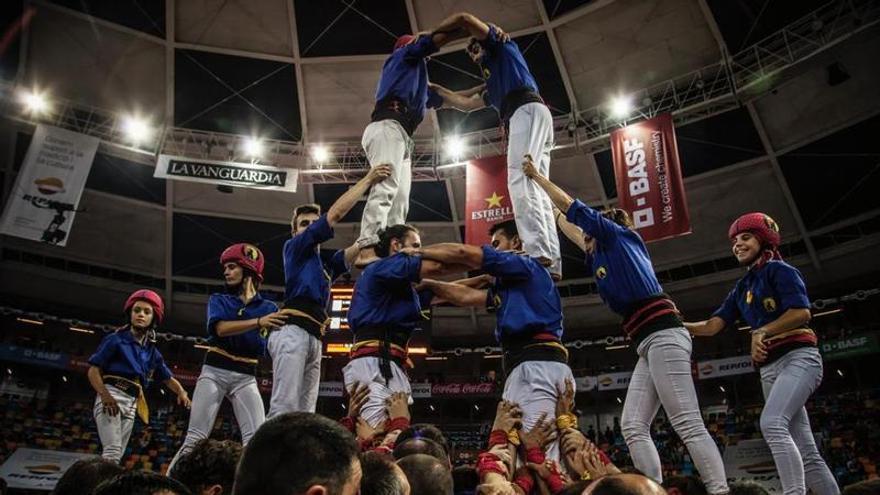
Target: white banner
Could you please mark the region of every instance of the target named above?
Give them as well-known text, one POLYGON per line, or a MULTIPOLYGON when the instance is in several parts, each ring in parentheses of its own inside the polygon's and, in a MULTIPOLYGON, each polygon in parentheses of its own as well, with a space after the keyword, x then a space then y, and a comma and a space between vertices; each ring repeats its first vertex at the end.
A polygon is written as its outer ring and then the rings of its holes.
POLYGON ((246 163, 200 159, 191 159, 183 157, 167 155, 160 155, 154 173, 154 177, 159 178, 189 181, 232 186, 296 192, 299 169, 291 168, 281 168, 270 166, 246 163))
POLYGON ((594 376, 585 376, 581 377, 575 377, 575 388, 577 393, 590 391, 596 389, 598 382, 598 377, 594 376))
POLYGON ((7 481, 8 488, 38 490, 52 490, 66 470, 78 460, 92 458, 94 454, 77 453, 26 448, 18 448, 5 462, 0 468, 0 477, 7 481))
POLYGON ((597 377, 598 387, 599 391, 619 389, 627 389, 633 372, 619 372, 615 373, 602 374, 597 377))
POLYGON ((736 445, 729 445, 724 449, 723 460, 728 482, 753 481, 758 483, 771 493, 782 493, 780 480, 776 470, 775 464, 771 453, 763 439, 740 440, 736 445))
POLYGON ((702 361, 697 364, 699 379, 706 379, 750 373, 755 371, 750 355, 743 355, 734 357, 714 360, 702 361))
POLYGON ((325 382, 319 382, 319 397, 343 397, 344 393, 344 389, 343 382, 333 381, 329 381, 325 382))
POLYGON ((30 383, 12 376, 8 376, 0 384, 0 395, 4 396, 8 395, 20 397, 28 399, 37 399, 44 400, 48 397, 49 387, 49 383, 40 381, 34 383, 30 383))
POLYGON ((432 397, 432 385, 429 383, 411 383, 412 397, 415 398, 428 398, 432 397))
POLYGON ((99 143, 98 139, 55 127, 39 124, 36 129, 0 222, 0 232, 13 236, 62 246, 66 245, 67 233, 70 229, 99 143))

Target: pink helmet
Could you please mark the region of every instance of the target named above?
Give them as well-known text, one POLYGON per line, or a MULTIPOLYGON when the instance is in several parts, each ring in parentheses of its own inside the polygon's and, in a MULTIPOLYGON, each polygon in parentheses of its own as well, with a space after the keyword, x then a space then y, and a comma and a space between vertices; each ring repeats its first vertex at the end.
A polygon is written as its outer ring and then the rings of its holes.
POLYGON ((413 35, 409 34, 404 35, 400 36, 396 39, 394 46, 395 51, 400 48, 408 44, 417 37, 413 35))
POLYGON ((164 303, 160 295, 152 290, 145 289, 141 289, 132 293, 125 302, 124 309, 124 313, 129 313, 136 301, 143 301, 149 303, 153 308, 157 325, 161 323, 164 318, 164 303))
POLYGON ((766 245, 776 249, 780 245, 781 239, 778 224, 769 216, 763 213, 757 212, 743 214, 733 222, 730 227, 728 233, 729 238, 733 239, 739 234, 747 231, 753 234, 766 245))
POLYGON ((265 261, 263 254, 256 246, 248 243, 238 243, 226 248, 221 255, 220 262, 222 264, 233 262, 244 268, 248 269, 254 273, 259 281, 263 282, 263 272, 265 261))

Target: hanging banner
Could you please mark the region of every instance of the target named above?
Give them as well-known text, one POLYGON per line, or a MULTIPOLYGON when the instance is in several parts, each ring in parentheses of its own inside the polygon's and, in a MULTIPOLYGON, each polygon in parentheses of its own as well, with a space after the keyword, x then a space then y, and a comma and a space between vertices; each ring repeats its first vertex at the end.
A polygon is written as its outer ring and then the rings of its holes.
POLYGON ((781 482, 771 452, 763 439, 739 440, 736 444, 726 446, 723 453, 723 461, 728 483, 750 481, 758 484, 771 493, 782 493, 781 482))
POLYGON ((698 379, 707 379, 735 375, 751 373, 756 371, 753 365, 750 354, 735 357, 703 361, 697 363, 698 379))
POLYGON ((575 387, 577 393, 585 392, 595 390, 598 384, 598 378, 595 376, 585 376, 581 377, 575 377, 575 387))
POLYGON ((466 176, 465 235, 465 244, 482 245, 490 243, 489 229, 494 224, 514 218, 513 209, 507 186, 507 162, 506 157, 502 155, 468 161, 466 176))
POLYGON ((681 172, 674 128, 671 115, 665 114, 649 120, 637 123, 611 133, 611 146, 617 190, 620 207, 629 213, 636 229, 645 241, 654 241, 690 233, 689 215, 681 172))
POLYGON ((432 385, 429 383, 421 383, 417 382, 415 383, 411 383, 412 397, 415 398, 431 398, 432 394, 431 393, 432 385))
POLYGON ((0 467, 0 477, 6 481, 8 488, 49 491, 53 489, 63 474, 76 462, 83 459, 95 458, 95 454, 78 453, 28 448, 17 448, 0 467))
POLYGON ((99 139, 55 127, 39 124, 36 129, 0 222, 0 233, 61 246, 66 246, 67 237, 99 144, 99 139))
POLYGON ((880 344, 875 334, 865 334, 861 335, 855 335, 847 338, 829 341, 820 342, 820 349, 822 356, 825 361, 829 361, 880 352, 880 344))
POLYGON ((602 391, 606 390, 627 389, 633 372, 619 372, 615 373, 610 373, 597 376, 598 390, 602 391))
POLYGON ((170 179, 240 187, 296 192, 299 169, 291 168, 280 168, 271 166, 237 162, 196 159, 167 155, 160 155, 154 173, 154 178, 170 179))

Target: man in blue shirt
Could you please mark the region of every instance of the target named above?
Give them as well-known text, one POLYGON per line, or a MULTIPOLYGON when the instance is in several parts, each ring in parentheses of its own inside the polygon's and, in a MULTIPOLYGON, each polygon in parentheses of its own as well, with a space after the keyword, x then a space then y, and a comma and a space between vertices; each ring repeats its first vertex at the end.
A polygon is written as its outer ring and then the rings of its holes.
POLYGON ((283 250, 283 260, 285 279, 285 300, 282 312, 284 322, 280 329, 269 334, 268 348, 273 364, 273 387, 268 416, 270 419, 280 414, 297 411, 314 412, 317 402, 322 354, 321 339, 329 322, 326 309, 330 296, 330 285, 334 279, 348 271, 348 265, 357 253, 356 245, 337 251, 328 263, 323 262, 320 255, 320 244, 333 238, 333 227, 343 218, 370 187, 379 184, 391 176, 391 166, 377 163, 365 176, 338 198, 325 215, 320 215, 319 205, 301 205, 295 208, 291 224, 292 237, 286 241, 283 250))
POLYGON ((227 291, 209 296, 207 311, 207 330, 209 347, 193 395, 193 404, 186 436, 181 447, 170 463, 168 471, 200 441, 209 437, 224 398, 230 399, 245 447, 265 419, 265 410, 255 377, 256 368, 259 358, 265 355, 266 344, 260 328, 277 328, 283 321, 276 304, 263 298, 259 292, 265 264, 263 254, 256 246, 246 243, 237 243, 224 250, 220 258, 227 291))
POLYGON ((418 230, 410 225, 394 225, 380 232, 376 251, 380 259, 368 265, 356 282, 347 319, 354 336, 350 362, 343 371, 346 388, 351 392, 364 385, 369 387, 368 400, 361 410, 361 416, 374 428, 380 426, 387 418, 386 401, 395 391, 411 395, 410 383, 404 371, 407 361, 407 345, 412 332, 426 319, 426 310, 429 306, 431 294, 427 292, 417 292, 413 286, 424 278, 464 272, 463 266, 447 265, 405 254, 401 251, 417 249, 422 244, 418 230))
POLYGON ((549 177, 550 155, 554 142, 552 114, 539 94, 538 86, 517 44, 497 26, 487 23, 468 13, 461 13, 449 17, 437 30, 465 33, 471 36, 467 51, 472 60, 478 65, 486 88, 480 95, 478 87, 456 93, 437 85, 431 86, 443 100, 443 106, 469 112, 489 106, 496 110, 507 131, 508 188, 518 229, 522 237, 525 252, 534 257, 550 268, 551 273, 555 279, 561 278, 561 258, 559 242, 553 220, 552 205, 546 193, 524 176, 520 165, 526 155, 534 156, 539 172, 549 177))
POLYGON ((378 232, 387 226, 405 223, 408 211, 411 182, 411 155, 413 147, 412 135, 424 117, 427 108, 438 108, 442 101, 436 93, 429 91, 426 60, 450 39, 450 33, 437 30, 433 32, 399 36, 395 43, 393 51, 384 63, 376 93, 376 101, 370 122, 364 132, 361 142, 371 167, 381 164, 391 164, 391 177, 371 190, 363 213, 359 238, 357 242, 360 252, 355 264, 359 269, 378 259, 375 252, 375 246, 379 241, 378 232))
MULTIPOLYGON (((481 270, 495 279, 487 288, 430 280, 423 281, 423 285, 434 293, 437 298, 463 307, 484 307, 497 314, 495 335, 503 350, 504 368, 507 375, 502 399, 518 404, 522 408, 524 429, 531 430, 543 414, 550 419, 555 418, 557 401, 567 382, 574 386, 573 374, 567 364, 568 352, 562 344, 563 322, 561 298, 547 268, 522 252, 522 242, 515 222, 510 220, 494 225, 490 230, 493 245, 480 247, 457 244, 440 244, 412 250, 426 260, 434 260, 446 264, 460 264, 471 270, 481 270)), ((548 447, 547 456, 559 461, 559 444, 555 442, 548 447)))
POLYGON ((132 431, 135 415, 148 424, 148 409, 143 390, 154 381, 162 381, 178 398, 178 404, 189 407, 191 403, 186 391, 172 375, 155 343, 155 329, 161 322, 164 316, 164 304, 160 296, 152 290, 142 289, 131 294, 124 305, 124 311, 128 318, 128 323, 117 331, 104 337, 95 353, 87 360, 90 366, 87 373, 90 384, 97 393, 94 408, 94 415, 101 444, 103 458, 117 463, 121 460, 132 431))

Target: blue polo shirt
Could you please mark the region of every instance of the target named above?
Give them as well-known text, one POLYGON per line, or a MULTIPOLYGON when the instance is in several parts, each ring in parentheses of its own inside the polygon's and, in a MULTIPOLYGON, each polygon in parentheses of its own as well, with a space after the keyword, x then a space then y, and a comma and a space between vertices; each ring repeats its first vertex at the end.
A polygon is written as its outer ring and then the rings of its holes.
POLYGON ((796 268, 781 260, 771 260, 761 267, 749 270, 730 292, 723 303, 713 314, 729 324, 733 324, 740 316, 752 329, 757 329, 777 319, 788 309, 811 308, 802 274, 796 268))
POLYGON ((422 258, 418 256, 410 256, 402 253, 398 253, 371 263, 362 273, 355 285, 348 316, 348 321, 355 336, 359 329, 369 326, 378 326, 402 328, 413 330, 426 318, 423 314, 423 304, 429 304, 430 293, 419 294, 413 287, 413 283, 419 283, 422 258))
POLYGON ((442 104, 442 98, 433 91, 428 89, 428 76, 426 62, 426 58, 439 50, 430 35, 420 35, 416 41, 394 51, 386 60, 383 67, 376 93, 376 100, 379 101, 392 96, 400 99, 406 102, 410 113, 415 122, 419 122, 423 120, 426 108, 439 108, 442 104))
POLYGON ((318 245, 333 238, 334 232, 328 221, 325 214, 300 233, 287 240, 283 248, 283 263, 285 278, 285 301, 289 301, 295 298, 305 298, 324 308, 328 302, 330 295, 330 283, 341 275, 349 271, 345 263, 344 249, 336 251, 330 261, 325 264, 321 258, 318 245))
POLYGON ((235 294, 214 293, 209 298, 207 308, 207 323, 208 341, 210 345, 218 347, 236 356, 251 358, 258 358, 264 355, 266 350, 266 341, 260 334, 260 329, 256 328, 243 333, 231 336, 219 337, 216 332, 216 327, 219 322, 226 321, 246 320, 261 317, 279 310, 277 305, 258 294, 246 304, 235 294))
POLYGON ((482 270, 495 277, 495 284, 488 290, 487 307, 496 311, 497 319, 495 335, 498 342, 502 342, 508 337, 541 332, 551 333, 561 339, 563 331, 561 298, 548 270, 534 259, 526 255, 497 251, 489 246, 482 246, 483 256, 482 270))
POLYGON ((134 338, 128 326, 104 337, 95 353, 88 360, 89 364, 100 368, 103 375, 116 375, 132 380, 138 380, 143 388, 147 388, 153 380, 164 382, 172 377, 172 373, 165 363, 161 354, 154 344, 148 341, 143 346, 134 338))
POLYGON ((596 240, 594 255, 586 255, 585 263, 595 278, 600 296, 610 309, 619 315, 626 316, 632 312, 634 303, 663 294, 662 288, 656 277, 647 248, 638 233, 633 230, 623 227, 605 217, 598 211, 587 206, 579 200, 575 200, 565 215, 567 219, 596 240))
POLYGON ((512 91, 520 89, 528 89, 537 93, 539 89, 518 46, 515 41, 502 42, 495 26, 489 24, 489 32, 485 40, 479 41, 485 53, 479 62, 486 84, 485 94, 484 98, 487 104, 500 111, 504 97, 512 91))

